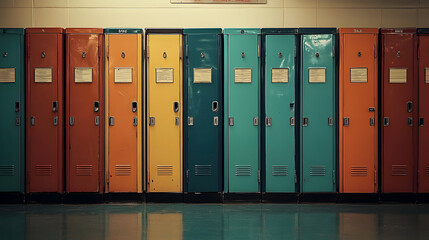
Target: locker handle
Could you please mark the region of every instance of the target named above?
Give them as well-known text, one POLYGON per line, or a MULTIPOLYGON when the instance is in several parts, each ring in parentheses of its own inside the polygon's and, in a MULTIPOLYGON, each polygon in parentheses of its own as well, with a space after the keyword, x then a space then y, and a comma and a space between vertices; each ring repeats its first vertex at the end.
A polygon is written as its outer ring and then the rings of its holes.
POLYGON ((58 110, 58 101, 53 101, 52 104, 52 112, 57 112, 58 110))
POLYGON ((100 106, 99 101, 95 101, 94 104, 94 112, 99 112, 99 104, 100 106))
POLYGON ((132 103, 132 112, 137 112, 137 103, 138 102, 134 101, 132 103))
POLYGON ((53 119, 53 124, 54 126, 58 126, 58 116, 55 116, 53 119))
POLYGON ((212 104, 212 110, 213 112, 217 112, 218 110, 218 102, 217 101, 213 101, 212 104))
POLYGON ((390 122, 390 121, 389 117, 384 117, 384 126, 389 126, 390 122))
POLYGON ((413 111, 413 102, 412 101, 408 101, 407 104, 407 112, 410 113, 413 111))
POLYGON ((306 127, 308 126, 308 118, 303 118, 303 126, 306 127))
POLYGON ((174 112, 178 112, 179 110, 179 102, 174 102, 173 107, 174 112))
POLYGON ((20 102, 15 102, 15 112, 19 112, 20 110, 20 102))
POLYGON ((420 118, 419 120, 419 124, 420 126, 424 126, 424 118, 420 118))

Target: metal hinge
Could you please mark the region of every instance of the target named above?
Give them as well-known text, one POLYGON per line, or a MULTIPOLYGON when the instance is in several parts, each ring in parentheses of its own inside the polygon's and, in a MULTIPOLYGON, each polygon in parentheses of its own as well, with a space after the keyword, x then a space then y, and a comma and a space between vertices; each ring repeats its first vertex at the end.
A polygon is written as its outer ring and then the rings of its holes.
POLYGON ((290 120, 290 124, 291 126, 295 126, 295 117, 291 117, 290 120))
POLYGON ((258 57, 260 57, 260 45, 258 43, 258 48, 257 49, 258 53, 258 57))
POLYGON ((188 117, 188 126, 193 126, 194 124, 194 122, 193 119, 194 121, 193 117, 188 117))
POLYGON ((228 125, 230 126, 234 126, 234 118, 233 117, 229 117, 228 120, 228 125))
POLYGON ((186 51, 185 52, 187 58, 188 56, 188 44, 186 44, 186 51))
POLYGON ((260 170, 258 170, 258 183, 262 182, 261 181, 261 177, 260 170))
POLYGON ((149 126, 151 126, 155 125, 155 117, 149 117, 149 126))
POLYGON ((133 126, 138 126, 138 117, 133 117, 133 126))
POLYGON ((258 118, 259 117, 254 117, 253 120, 253 124, 254 126, 258 126, 259 121, 258 118))
POLYGON ((335 176, 336 173, 334 169, 332 172, 333 184, 335 184, 336 180, 335 181, 336 178, 336 174, 335 176))
POLYGON ((189 169, 187 169, 186 174, 187 182, 189 182, 189 171, 190 173, 189 169))
POLYGON ((183 48, 180 48, 180 59, 183 59, 183 48))
POLYGON ((295 185, 297 183, 297 179, 296 168, 294 171, 294 179, 295 185))
POLYGON ((334 121, 333 118, 329 117, 331 118, 328 118, 328 124, 329 126, 333 126, 334 125, 334 121))

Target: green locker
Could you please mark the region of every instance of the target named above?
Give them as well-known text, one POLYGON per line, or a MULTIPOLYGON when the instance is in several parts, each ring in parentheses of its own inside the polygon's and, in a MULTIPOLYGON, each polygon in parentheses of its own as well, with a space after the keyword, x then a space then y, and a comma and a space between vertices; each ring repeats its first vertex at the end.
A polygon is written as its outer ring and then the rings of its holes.
POLYGON ((262 59, 263 71, 263 80, 262 106, 265 123, 262 140, 264 176, 264 192, 295 192, 296 179, 295 156, 295 99, 296 69, 296 45, 298 29, 262 29, 262 41, 263 55, 262 59))
POLYGON ((313 29, 305 28, 299 30, 301 41, 301 50, 300 105, 300 142, 301 192, 336 192, 336 186, 335 182, 336 177, 336 112, 336 90, 335 37, 336 29, 332 28, 327 28, 313 29))
POLYGON ((183 33, 185 57, 184 62, 184 121, 185 125, 184 130, 184 157, 185 161, 184 174, 184 182, 185 192, 222 192, 222 80, 222 29, 184 29, 183 33))
POLYGON ((24 106, 25 102, 24 55, 24 29, 0 28, 0 117, 0 192, 24 192, 25 184, 24 180, 25 152, 25 111, 24 106))
POLYGON ((225 114, 224 121, 224 191, 234 193, 249 193, 260 192, 260 117, 260 29, 224 29, 224 110, 225 114))

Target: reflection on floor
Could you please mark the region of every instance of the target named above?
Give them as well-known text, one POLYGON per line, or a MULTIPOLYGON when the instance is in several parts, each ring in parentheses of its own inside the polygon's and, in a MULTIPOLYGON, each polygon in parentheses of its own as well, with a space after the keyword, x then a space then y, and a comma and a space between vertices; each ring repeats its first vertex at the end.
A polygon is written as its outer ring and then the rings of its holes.
POLYGON ((271 240, 284 239, 291 240, 296 239, 305 240, 328 239, 363 239, 367 240, 384 239, 394 240, 399 239, 427 240, 429 235, 429 205, 342 205, 338 204, 320 205, 304 204, 300 205, 248 204, 234 205, 222 204, 102 204, 98 205, 0 205, 0 240, 12 240, 56 240, 60 239, 75 240, 96 240, 100 239, 123 240, 135 239, 140 240, 179 240, 183 239, 200 240, 222 239, 227 240, 241 240, 264 239, 271 240))

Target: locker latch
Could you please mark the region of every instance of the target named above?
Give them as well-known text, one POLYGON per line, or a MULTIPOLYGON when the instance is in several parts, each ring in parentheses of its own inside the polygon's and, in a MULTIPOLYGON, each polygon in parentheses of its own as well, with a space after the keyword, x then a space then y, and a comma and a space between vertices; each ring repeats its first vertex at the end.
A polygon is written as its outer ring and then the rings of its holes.
POLYGON ((344 117, 343 120, 343 126, 349 126, 349 118, 348 117, 344 117))
POLYGON ((413 118, 412 117, 408 117, 408 126, 413 126, 413 118))
POLYGON ((86 52, 82 52, 82 58, 86 58, 86 52))
POLYGON ((30 117, 30 123, 33 127, 35 124, 35 117, 30 117))
POLYGON ((253 120, 253 124, 254 126, 258 126, 258 121, 259 123, 258 117, 254 117, 253 120))
POLYGON ((96 116, 95 119, 95 125, 98 126, 99 126, 99 116, 96 116))
POLYGON ((424 118, 420 118, 419 120, 419 124, 420 126, 424 126, 424 118))
POLYGON ((53 101, 52 104, 52 112, 57 112, 58 108, 58 101, 53 101))
POLYGON ((179 117, 175 117, 175 125, 178 126, 180 122, 179 119, 179 117))
POLYGON ((58 125, 58 116, 55 116, 53 119, 53 125, 56 126, 58 125))
POLYGON ((389 126, 390 122, 390 121, 389 117, 384 117, 383 122, 384 120, 384 126, 389 126))
POLYGON ((272 118, 266 118, 265 121, 266 126, 272 126, 272 118))
POLYGON ((99 101, 95 101, 94 104, 94 112, 99 112, 99 108, 100 106, 99 101))
POLYGON ((16 126, 20 126, 20 117, 17 117, 16 120, 16 126))
POLYGON ((219 106, 218 101, 213 101, 212 104, 212 110, 213 112, 217 112, 218 110, 218 104, 219 106))
POLYGON ((174 112, 178 112, 179 110, 179 102, 174 102, 173 107, 174 112))
POLYGON ((190 173, 189 169, 187 169, 186 174, 187 182, 189 182, 189 171, 190 173))
POLYGON ((234 126, 234 118, 233 117, 229 117, 228 120, 228 125, 230 126, 234 126))
POLYGON ((412 101, 408 101, 407 104, 407 112, 410 113, 413 111, 413 105, 412 101))
POLYGON ((214 126, 218 126, 219 124, 219 118, 220 117, 216 116, 213 118, 213 122, 214 126))
POLYGON ((115 122, 115 118, 113 117, 109 117, 108 121, 109 119, 109 126, 114 126, 115 122))
POLYGON ((132 112, 137 112, 137 103, 138 102, 134 101, 132 103, 132 112))
POLYGON ((188 126, 193 126, 194 125, 193 121, 193 117, 188 117, 188 126))
POLYGON ((303 126, 306 127, 308 126, 308 118, 303 118, 303 126))
POLYGON ((20 102, 15 102, 15 112, 19 112, 20 110, 20 102))
POLYGON ((291 117, 290 120, 290 124, 291 126, 295 126, 295 117, 291 117))
POLYGON ((138 117, 133 117, 133 126, 138 126, 138 117))
POLYGON ((370 118, 370 126, 375 126, 375 118, 370 118))
POLYGON ((70 117, 69 122, 70 126, 73 126, 75 122, 75 118, 74 117, 70 117))
POLYGON ((155 125, 155 117, 149 117, 149 126, 151 126, 155 125))
POLYGON ((328 124, 329 126, 333 126, 334 125, 334 121, 332 117, 328 118, 328 124))

